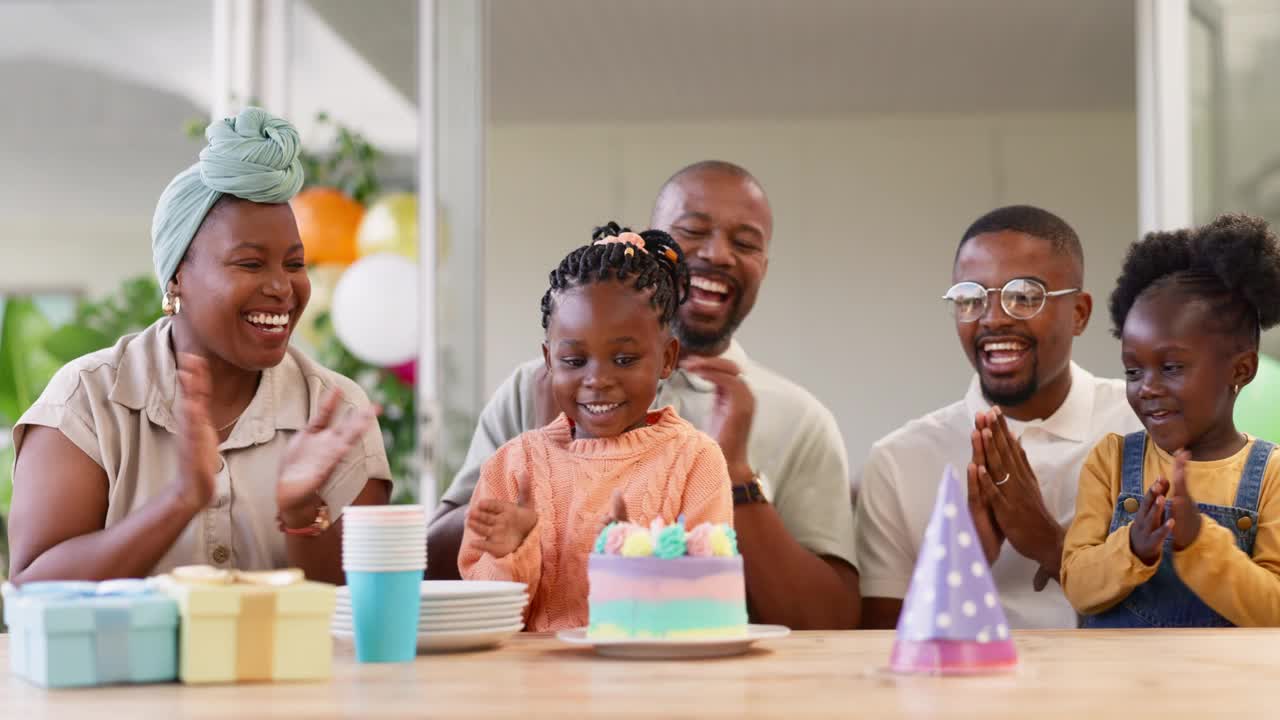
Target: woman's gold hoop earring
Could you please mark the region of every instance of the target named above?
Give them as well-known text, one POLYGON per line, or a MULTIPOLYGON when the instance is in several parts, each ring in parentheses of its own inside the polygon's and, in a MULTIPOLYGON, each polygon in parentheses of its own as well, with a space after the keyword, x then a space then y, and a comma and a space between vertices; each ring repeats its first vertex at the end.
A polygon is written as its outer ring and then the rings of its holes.
POLYGON ((173 316, 179 314, 181 310, 181 303, 180 296, 166 291, 163 297, 162 302, 162 310, 166 316, 173 316))

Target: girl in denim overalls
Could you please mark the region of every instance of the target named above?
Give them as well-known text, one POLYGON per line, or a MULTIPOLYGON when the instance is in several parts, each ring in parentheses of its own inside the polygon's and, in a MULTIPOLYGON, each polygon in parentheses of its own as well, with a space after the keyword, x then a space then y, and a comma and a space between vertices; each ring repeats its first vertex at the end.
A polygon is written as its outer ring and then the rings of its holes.
POLYGON ((1124 437, 1110 435, 1097 444, 1082 470, 1075 518, 1065 540, 1061 578, 1064 592, 1089 628, 1255 626, 1280 625, 1280 462, 1271 443, 1239 432, 1232 421, 1236 397, 1257 373, 1260 331, 1280 322, 1280 247, 1263 220, 1229 214, 1202 228, 1149 235, 1131 247, 1109 307, 1120 340, 1129 401, 1147 430, 1124 437))

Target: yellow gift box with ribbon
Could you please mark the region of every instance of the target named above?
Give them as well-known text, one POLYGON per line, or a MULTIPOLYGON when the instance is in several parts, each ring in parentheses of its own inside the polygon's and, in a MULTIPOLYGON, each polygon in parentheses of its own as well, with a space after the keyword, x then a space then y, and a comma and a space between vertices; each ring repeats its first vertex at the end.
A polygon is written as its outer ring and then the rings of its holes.
POLYGON ((179 679, 188 684, 329 679, 332 671, 332 642, 330 624, 336 601, 336 586, 306 580, 301 570, 250 572, 217 569, 210 566, 186 566, 154 579, 155 584, 177 602, 181 621, 179 635, 179 679))

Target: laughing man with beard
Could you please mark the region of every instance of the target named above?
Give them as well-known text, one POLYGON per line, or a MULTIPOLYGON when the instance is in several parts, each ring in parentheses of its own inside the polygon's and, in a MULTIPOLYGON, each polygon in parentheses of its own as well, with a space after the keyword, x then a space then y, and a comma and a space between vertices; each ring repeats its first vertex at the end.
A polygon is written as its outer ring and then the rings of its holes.
MULTIPOLYGON (((849 500, 847 455, 831 412, 800 386, 753 361, 733 336, 752 309, 767 269, 772 237, 773 215, 762 185, 747 170, 727 162, 703 161, 679 170, 659 189, 651 220, 652 226, 670 233, 683 249, 691 274, 691 295, 678 312, 673 330, 681 345, 680 368, 661 385, 653 407, 673 406, 679 415, 716 440, 725 456, 733 488, 734 524, 744 564, 750 622, 785 625, 795 629, 835 629, 856 627, 860 605, 857 574, 853 567, 853 515, 849 500)), ((523 432, 546 425, 560 412, 551 399, 542 358, 521 365, 497 391, 482 413, 463 467, 446 493, 430 529, 428 571, 430 577, 457 577, 456 558, 467 508, 482 463, 502 445, 523 432)))
POLYGON ((856 564, 860 573, 864 628, 895 627, 936 498, 939 481, 948 463, 967 481, 970 510, 983 548, 1012 628, 1076 628, 1077 618, 1057 583, 1064 533, 1073 516, 1080 469, 1092 446, 1108 433, 1125 434, 1142 428, 1126 402, 1124 381, 1097 378, 1071 361, 1072 341, 1084 332, 1092 311, 1092 298, 1083 289, 1083 253, 1076 232, 1058 216, 1034 206, 1009 206, 992 211, 975 221, 963 235, 954 261, 953 283, 944 297, 954 314, 960 343, 976 373, 964 399, 904 425, 872 446, 863 474, 856 519, 856 564))

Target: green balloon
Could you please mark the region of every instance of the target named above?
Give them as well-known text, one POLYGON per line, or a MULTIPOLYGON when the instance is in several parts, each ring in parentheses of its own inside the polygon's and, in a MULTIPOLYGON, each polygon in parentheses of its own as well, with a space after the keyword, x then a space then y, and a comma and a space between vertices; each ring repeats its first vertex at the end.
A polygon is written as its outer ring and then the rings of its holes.
POLYGON ((1254 380, 1241 391, 1235 405, 1234 418, 1238 429, 1254 437, 1261 438, 1274 443, 1280 443, 1280 360, 1260 353, 1258 371, 1254 380))

